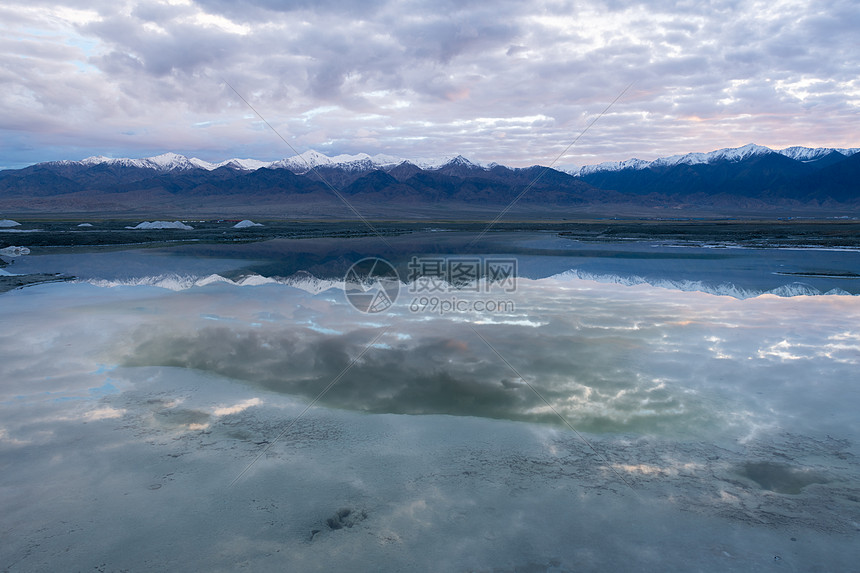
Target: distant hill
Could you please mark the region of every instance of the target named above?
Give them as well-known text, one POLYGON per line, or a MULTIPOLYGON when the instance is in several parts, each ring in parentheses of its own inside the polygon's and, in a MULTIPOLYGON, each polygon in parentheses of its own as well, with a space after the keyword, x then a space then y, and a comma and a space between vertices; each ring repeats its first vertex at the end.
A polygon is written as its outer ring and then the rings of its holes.
POLYGON ((860 213, 860 154, 858 150, 793 147, 777 151, 751 144, 745 147, 667 157, 652 161, 632 160, 589 166, 568 172, 537 166, 522 168, 477 164, 461 156, 413 163, 389 156, 339 156, 332 159, 316 152, 274 162, 236 158, 215 164, 171 153, 144 159, 114 159, 102 157, 43 163, 21 169, 0 171, 0 213, 96 213, 109 214, 152 213, 205 214, 250 213, 277 216, 352 216, 342 198, 368 216, 454 216, 458 213, 493 214, 516 200, 515 213, 541 212, 558 215, 584 213, 622 214, 701 213, 860 213))
POLYGON ((860 203, 860 155, 854 150, 791 148, 780 152, 759 146, 749 145, 742 148, 722 150, 708 154, 692 154, 648 162, 636 162, 625 165, 606 164, 582 169, 579 173, 579 179, 601 189, 612 189, 626 195, 651 196, 663 198, 667 203, 707 205, 730 202, 734 198, 740 203, 742 199, 751 200, 770 206, 801 206, 842 205, 848 208, 856 208, 860 203))

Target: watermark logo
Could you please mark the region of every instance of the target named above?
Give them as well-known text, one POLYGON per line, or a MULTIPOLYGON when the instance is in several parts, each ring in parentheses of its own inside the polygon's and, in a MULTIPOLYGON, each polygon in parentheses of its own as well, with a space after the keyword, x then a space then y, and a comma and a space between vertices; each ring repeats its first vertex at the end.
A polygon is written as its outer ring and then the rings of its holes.
POLYGON ((408 265, 409 293, 414 294, 448 293, 453 291, 483 293, 501 292, 511 293, 516 291, 517 281, 517 260, 513 258, 488 258, 457 256, 453 257, 425 256, 423 257, 412 257, 408 265))
MULTIPOLYGON (((496 312, 511 313, 515 311, 514 301, 498 296, 515 292, 517 287, 517 259, 511 258, 460 256, 424 256, 412 257, 407 266, 407 289, 412 298, 406 305, 410 312, 440 314, 480 312, 496 312)), ((347 272, 343 282, 347 301, 360 312, 373 314, 387 311, 395 304, 401 289, 400 277, 394 266, 383 258, 369 257, 354 263, 347 272)))
POLYGON ((463 256, 423 256, 412 257, 408 265, 408 291, 411 296, 408 308, 412 313, 429 313, 442 315, 450 313, 512 313, 516 309, 513 300, 499 298, 494 295, 515 292, 517 287, 517 260, 513 258, 463 256))
POLYGON ((358 261, 351 266, 344 277, 344 288, 347 300, 354 308, 364 313, 379 313, 388 310, 396 301, 400 291, 400 280, 396 269, 386 260, 375 257, 369 257, 358 261))

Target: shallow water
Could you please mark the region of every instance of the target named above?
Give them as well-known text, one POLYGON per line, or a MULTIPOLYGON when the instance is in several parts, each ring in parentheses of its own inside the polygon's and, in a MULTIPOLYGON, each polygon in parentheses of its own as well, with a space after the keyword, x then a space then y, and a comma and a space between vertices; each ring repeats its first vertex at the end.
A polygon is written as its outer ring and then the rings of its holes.
POLYGON ((772 462, 748 462, 739 467, 739 474, 753 481, 764 489, 778 493, 795 495, 800 494, 806 486, 817 483, 823 484, 829 481, 824 475, 805 469, 794 467, 787 464, 772 462))
MULTIPOLYGON (((297 269, 297 260, 332 268, 368 252, 360 243, 305 244, 296 257, 281 259, 286 245, 208 246, 205 260, 196 248, 22 259, 14 264, 78 270, 83 282, 37 285, 0 295, 0 526, 4 532, 0 563, 4 570, 94 569, 215 570, 328 570, 346 567, 362 570, 758 570, 778 564, 791 570, 850 570, 860 555, 855 541, 860 527, 860 389, 855 378, 860 358, 860 299, 854 296, 734 297, 671 288, 596 282, 571 273, 555 276, 570 254, 556 254, 557 240, 540 234, 486 255, 522 254, 525 271, 511 292, 441 292, 473 306, 444 312, 409 304, 425 294, 403 286, 396 303, 384 313, 364 314, 352 308, 336 280, 298 283, 237 279, 255 268, 297 269), (198 277, 220 272, 238 280, 159 282, 166 268, 198 277), (512 302, 502 311, 475 310, 473 303, 489 298, 512 302)), ((632 274, 660 267, 661 276, 703 280, 689 261, 728 265, 738 280, 763 281, 762 253, 672 256, 640 246, 603 246, 594 264, 619 264, 632 274)), ((840 255, 809 253, 791 263, 799 268, 852 266, 840 255)), ((435 253, 453 248, 441 239, 435 253)))
POLYGON ((321 279, 342 280, 350 265, 363 257, 379 256, 393 263, 403 281, 410 280, 409 264, 413 257, 440 258, 448 256, 507 257, 516 259, 518 277, 541 279, 568 272, 580 278, 623 284, 648 284, 665 288, 713 293, 745 298, 771 291, 781 296, 833 293, 860 294, 860 250, 847 248, 831 249, 719 247, 694 242, 674 243, 663 240, 634 240, 612 243, 575 240, 549 232, 495 232, 480 238, 475 232, 435 232, 421 231, 397 236, 348 238, 280 239, 250 243, 207 243, 115 251, 92 250, 74 256, 45 254, 17 258, 6 270, 17 273, 61 273, 84 280, 133 282, 160 276, 202 278, 214 273, 233 280, 250 275, 285 278, 308 274, 321 279))

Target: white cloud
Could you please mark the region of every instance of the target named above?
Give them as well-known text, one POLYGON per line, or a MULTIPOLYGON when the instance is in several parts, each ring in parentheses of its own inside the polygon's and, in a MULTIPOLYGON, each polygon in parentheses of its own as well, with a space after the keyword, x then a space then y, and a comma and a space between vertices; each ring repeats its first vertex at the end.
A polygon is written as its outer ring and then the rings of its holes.
POLYGON ((257 397, 241 401, 231 406, 222 406, 217 408, 212 412, 217 416, 224 416, 239 413, 249 408, 262 404, 262 400, 257 397))
POLYGON ((121 418, 126 411, 123 409, 119 409, 108 406, 94 409, 88 412, 84 416, 85 421, 97 421, 101 420, 121 418))

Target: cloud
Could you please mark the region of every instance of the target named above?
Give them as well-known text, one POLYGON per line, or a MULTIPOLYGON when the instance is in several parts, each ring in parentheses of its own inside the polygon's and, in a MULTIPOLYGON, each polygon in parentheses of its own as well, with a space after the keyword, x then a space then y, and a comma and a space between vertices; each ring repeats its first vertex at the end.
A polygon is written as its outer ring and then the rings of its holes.
MULTIPOLYGON (((179 292, 143 287, 107 290, 90 285, 63 285, 40 297, 8 292, 5 318, 18 328, 0 339, 0 360, 6 377, 0 401, 7 405, 48 404, 61 400, 80 405, 80 418, 107 419, 116 412, 96 408, 103 395, 127 391, 126 369, 113 370, 113 365, 171 368, 242 381, 256 388, 261 401, 218 400, 207 412, 225 417, 269 402, 268 392, 314 400, 334 379, 338 382, 321 397, 321 405, 370 413, 435 414, 531 421, 560 426, 557 411, 579 430, 593 432, 626 432, 691 437, 725 432, 741 437, 762 428, 790 424, 793 432, 821 422, 815 411, 833 410, 832 397, 844 395, 843 384, 860 362, 856 304, 852 297, 761 297, 745 300, 642 286, 630 287, 570 279, 521 280, 515 295, 516 311, 503 314, 415 314, 399 302, 391 314, 369 317, 351 310, 343 298, 329 291, 314 295, 278 285, 249 288, 220 283, 179 292), (97 308, 84 302, 79 290, 99 299, 97 308), (383 329, 378 345, 361 354, 383 329), (52 320, 45 323, 43 308, 51 308, 52 320)), ((850 400, 842 413, 828 418, 828 424, 854 426, 850 400)))
POLYGON ((850 2, 701 2, 659 3, 612 1, 571 4, 547 1, 524 7, 519 3, 344 2, 203 1, 134 3, 85 3, 68 0, 61 4, 10 2, 2 8, 4 36, 13 40, 0 43, 0 74, 6 87, 0 101, 9 112, 1 125, 7 163, 22 163, 100 153, 137 156, 172 150, 216 161, 242 153, 272 160, 289 154, 222 82, 228 80, 301 151, 312 146, 326 153, 385 152, 414 157, 463 153, 475 159, 518 165, 549 162, 630 82, 634 87, 562 161, 563 165, 706 150, 756 141, 765 145, 856 145, 856 120, 860 94, 857 78, 856 10, 850 2), (538 127, 524 122, 501 131, 481 124, 479 118, 512 118, 536 115, 550 118, 538 127), (324 105, 329 111, 306 115, 324 105))
MULTIPOLYGON (((740 301, 707 295, 605 285, 593 291, 586 281, 545 281, 526 281, 517 295, 517 312, 484 325, 476 317, 415 315, 403 309, 381 318, 382 324, 367 325, 365 316, 345 311, 330 295, 298 298, 291 316, 270 325, 246 324, 245 315, 256 315, 252 303, 231 307, 230 325, 199 321, 177 324, 170 312, 118 337, 111 358, 131 367, 165 366, 206 372, 250 383, 264 390, 305 398, 331 407, 374 413, 459 415, 560 424, 557 412, 580 430, 594 432, 634 432, 691 437, 727 430, 742 435, 778 423, 782 416, 823 407, 833 392, 807 386, 821 371, 850 369, 860 361, 850 307, 836 297, 813 298, 800 305, 774 297, 740 301), (824 317, 816 327, 794 333, 792 325, 805 323, 806 312, 824 317), (366 345, 385 328, 380 344, 362 355, 366 345), (463 322, 476 321, 475 327, 493 346, 489 347, 463 322), (320 394, 334 379, 338 382, 324 394, 320 394), (498 360, 497 350, 507 362, 498 360)), ((191 292, 184 294, 184 314, 206 301, 191 292)), ((819 384, 838 384, 838 376, 819 384)))

